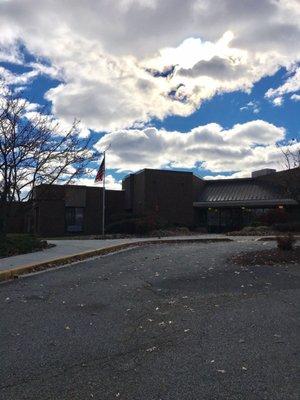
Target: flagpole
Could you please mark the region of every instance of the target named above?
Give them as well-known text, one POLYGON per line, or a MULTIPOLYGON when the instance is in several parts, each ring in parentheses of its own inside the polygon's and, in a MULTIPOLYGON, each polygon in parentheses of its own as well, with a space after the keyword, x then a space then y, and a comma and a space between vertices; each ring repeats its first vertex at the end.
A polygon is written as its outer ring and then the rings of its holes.
POLYGON ((106 151, 104 151, 104 171, 103 182, 102 199, 102 237, 104 240, 105 236, 105 186, 106 170, 105 159, 106 151))
MULTIPOLYGON (((109 146, 102 152, 103 156, 103 159, 98 170, 97 174, 95 178, 95 183, 98 182, 103 182, 102 193, 102 237, 104 240, 105 236, 105 209, 106 203, 105 199, 106 191, 105 185, 106 175, 106 158, 105 160, 106 155, 106 151, 110 148, 110 143, 109 146)), ((101 197, 100 195, 99 202, 101 201, 101 197)))

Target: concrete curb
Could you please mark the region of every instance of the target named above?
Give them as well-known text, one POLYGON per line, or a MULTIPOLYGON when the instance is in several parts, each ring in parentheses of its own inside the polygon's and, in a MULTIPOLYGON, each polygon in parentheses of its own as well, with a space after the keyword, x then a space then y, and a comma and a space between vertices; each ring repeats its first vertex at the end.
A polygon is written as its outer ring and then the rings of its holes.
MULTIPOLYGON (((256 239, 256 241, 276 241, 277 239, 277 237, 283 237, 287 235, 285 233, 281 233, 276 236, 263 236, 256 239)), ((295 240, 298 241, 300 240, 300 236, 298 235, 294 235, 295 240)))
POLYGON ((25 265, 21 267, 17 267, 12 269, 0 271, 0 282, 15 279, 22 275, 40 271, 47 269, 72 263, 73 262, 82 261, 94 257, 104 255, 129 248, 134 247, 152 244, 163 244, 193 243, 200 242, 204 243, 225 242, 230 242, 234 240, 227 238, 220 238, 208 239, 196 238, 190 239, 163 239, 139 241, 111 246, 96 250, 91 250, 47 261, 41 262, 41 263, 25 265))

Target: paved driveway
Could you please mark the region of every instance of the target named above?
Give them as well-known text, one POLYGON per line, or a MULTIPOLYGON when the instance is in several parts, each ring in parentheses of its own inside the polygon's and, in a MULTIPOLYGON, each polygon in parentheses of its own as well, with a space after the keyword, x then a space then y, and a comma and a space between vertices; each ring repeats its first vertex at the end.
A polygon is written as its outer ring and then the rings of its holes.
POLYGON ((257 267, 245 269, 225 263, 229 254, 247 249, 264 248, 273 244, 231 242, 233 243, 155 245, 133 249, 10 282, 0 284, 1 329, 0 346, 0 398, 7 400, 31 399, 58 400, 94 399, 155 400, 263 399, 278 400, 298 399, 296 382, 297 348, 296 309, 299 298, 299 266, 283 267, 257 267))
MULTIPOLYGON (((157 241, 161 240, 158 238, 126 238, 122 239, 108 239, 102 240, 88 239, 84 240, 70 239, 63 239, 57 240, 49 239, 48 242, 56 246, 44 250, 5 258, 0 258, 0 271, 39 263, 43 262, 47 262, 58 259, 58 258, 72 256, 81 253, 115 246, 125 244, 137 242, 157 241)), ((191 239, 198 240, 211 240, 228 238, 224 235, 216 234, 211 235, 180 236, 176 237, 163 238, 163 240, 187 240, 191 239)), ((249 237, 242 237, 241 240, 249 240, 249 237)), ((250 240, 254 240, 254 238, 250 238, 250 240)))

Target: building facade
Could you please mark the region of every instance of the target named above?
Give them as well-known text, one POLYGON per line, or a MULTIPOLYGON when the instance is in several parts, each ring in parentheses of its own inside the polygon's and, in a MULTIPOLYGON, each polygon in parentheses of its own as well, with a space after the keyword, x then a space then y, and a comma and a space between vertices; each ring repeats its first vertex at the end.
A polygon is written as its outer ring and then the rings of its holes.
MULTIPOLYGON (((76 234, 81 234, 85 235, 92 234, 100 234, 102 227, 102 200, 103 202, 102 188, 71 185, 40 185, 35 190, 33 198, 31 216, 31 227, 29 230, 42 236, 60 236, 76 234)), ((106 216, 108 225, 111 221, 111 217, 121 211, 124 206, 124 191, 106 190, 106 216)))
POLYGON ((134 174, 131 174, 124 179, 122 185, 126 200, 126 210, 134 215, 140 216, 153 214, 170 224, 174 224, 184 226, 192 226, 194 222, 193 205, 193 174, 190 172, 185 172, 145 169, 134 174))
MULTIPOLYGON (((184 226, 192 228, 200 228, 209 232, 223 232, 240 229, 250 224, 269 224, 273 217, 274 222, 300 221, 300 169, 296 168, 292 170, 277 172, 268 169, 254 172, 251 178, 204 180, 189 172, 148 169, 141 170, 124 178, 121 190, 106 190, 106 225, 131 217, 144 217, 150 215, 160 221, 165 226, 184 226)), ((102 188, 70 185, 42 185, 35 188, 33 201, 25 206, 18 204, 17 211, 11 224, 13 230, 33 232, 41 236, 52 236, 101 234, 102 220, 102 188)))
POLYGON ((300 193, 300 169, 296 168, 292 170, 278 172, 270 169, 265 169, 252 172, 252 178, 204 180, 190 172, 167 171, 146 169, 130 175, 123 180, 123 188, 125 192, 126 206, 134 215, 144 215, 154 213, 171 225, 179 225, 194 228, 202 228, 210 232, 223 232, 237 230, 252 223, 265 224, 272 222, 272 217, 275 222, 300 221, 300 211, 299 207, 300 193))

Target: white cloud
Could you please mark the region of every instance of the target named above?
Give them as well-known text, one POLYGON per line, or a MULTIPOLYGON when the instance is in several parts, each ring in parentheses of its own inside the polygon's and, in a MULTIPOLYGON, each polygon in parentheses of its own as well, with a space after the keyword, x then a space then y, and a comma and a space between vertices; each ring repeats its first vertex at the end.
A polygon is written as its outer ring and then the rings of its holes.
POLYGON ((47 66, 43 64, 39 63, 32 63, 25 65, 31 68, 29 71, 21 73, 20 74, 11 72, 9 69, 0 66, 0 81, 2 81, 4 85, 9 86, 15 86, 15 92, 21 92, 20 86, 23 90, 28 85, 39 75, 44 74, 57 79, 62 77, 59 72, 55 67, 47 66))
POLYGON ((16 64, 20 64, 24 61, 23 60, 22 56, 18 48, 14 46, 12 46, 6 43, 1 43, 1 38, 0 40, 0 62, 7 62, 16 64))
POLYGON ((243 178, 247 178, 251 177, 252 170, 243 170, 245 171, 240 171, 232 174, 226 175, 218 174, 220 175, 207 175, 203 177, 202 178, 206 180, 210 180, 225 179, 232 179, 243 178))
MULTIPOLYGON (((71 129, 74 130, 74 120, 70 123, 56 118, 51 114, 46 114, 40 111, 40 105, 35 103, 29 103, 29 101, 26 105, 26 111, 24 115, 27 119, 33 121, 37 119, 44 121, 49 128, 53 129, 53 133, 58 134, 56 135, 62 136, 66 135, 71 129)), ((89 136, 90 134, 89 130, 81 121, 77 121, 75 130, 76 130, 80 137, 85 138, 89 136)), ((26 100, 23 101, 26 102, 26 100)))
POLYGON ((275 144, 285 138, 285 129, 261 120, 257 120, 235 125, 230 129, 225 129, 216 123, 197 127, 186 133, 165 131, 152 128, 116 131, 103 136, 96 146, 101 149, 111 143, 111 147, 107 155, 107 166, 120 172, 127 171, 134 171, 144 168, 166 168, 170 167, 179 168, 204 168, 215 173, 227 171, 232 172, 248 171, 263 168, 278 168, 282 155, 275 144))
POLYGON ((25 85, 32 81, 38 74, 36 71, 31 71, 20 74, 15 74, 5 68, 0 66, 0 81, 1 81, 6 85, 21 85, 19 86, 25 85))
MULTIPOLYGON (((105 185, 106 189, 111 190, 121 190, 122 188, 122 182, 117 180, 111 175, 107 175, 106 178, 106 183, 105 185)), ((100 183, 95 183, 94 178, 79 178, 73 183, 76 185, 91 186, 98 187, 102 187, 102 184, 100 183)))
POLYGON ((240 111, 251 111, 255 114, 259 113, 260 111, 260 103, 257 101, 254 100, 249 102, 246 105, 240 108, 240 111))
POLYGON ((38 74, 43 74, 48 76, 52 78, 53 79, 63 79, 63 75, 62 71, 60 71, 58 67, 44 64, 40 62, 32 62, 27 65, 30 67, 38 74))
MULTIPOLYGON (((298 0, 218 0, 214 1, 204 0, 112 0, 88 0, 84 2, 77 0, 43 0, 37 5, 35 0, 13 0, 0 3, 0 47, 5 49, 6 56, 19 62, 18 44, 22 41, 38 60, 37 64, 32 64, 33 74, 44 73, 62 80, 62 85, 48 92, 47 98, 52 101, 54 114, 67 122, 78 116, 87 127, 100 131, 126 128, 138 123, 144 123, 155 117, 161 119, 168 115, 189 115, 199 107, 203 101, 218 93, 240 90, 251 90, 252 85, 262 77, 274 74, 281 65, 290 68, 300 57, 300 29, 299 25, 300 9, 298 0), (158 73, 176 65, 174 73, 166 77, 158 73), (158 70, 156 76, 150 73, 151 69, 158 70)), ((31 79, 27 75, 22 79, 31 79)))
POLYGON ((291 97, 291 100, 298 102, 296 101, 300 101, 300 95, 296 94, 292 94, 294 95, 291 95, 290 99, 291 97))
POLYGON ((287 94, 296 92, 300 90, 300 68, 298 68, 294 70, 292 75, 288 77, 284 84, 275 89, 271 88, 266 92, 265 97, 271 99, 271 100, 275 106, 279 106, 282 105, 283 100, 283 96, 287 94))
POLYGON ((282 96, 278 96, 280 97, 276 97, 272 99, 272 104, 273 102, 274 106, 279 107, 283 105, 284 100, 282 96))

